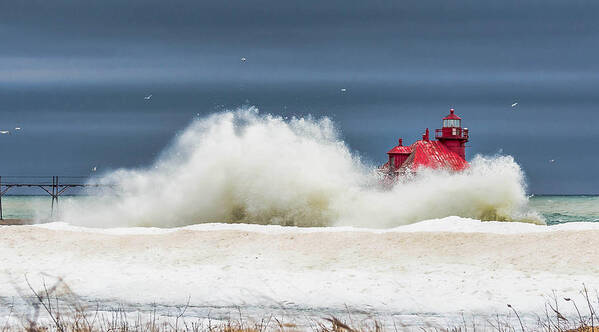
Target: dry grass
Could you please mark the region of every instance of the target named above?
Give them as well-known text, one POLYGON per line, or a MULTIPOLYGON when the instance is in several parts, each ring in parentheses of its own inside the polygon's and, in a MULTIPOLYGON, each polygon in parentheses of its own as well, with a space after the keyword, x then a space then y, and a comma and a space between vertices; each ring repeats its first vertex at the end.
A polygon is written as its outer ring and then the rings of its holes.
POLYGON ((27 282, 30 294, 20 296, 28 302, 28 312, 24 313, 11 312, 5 324, 0 325, 0 332, 16 331, 39 332, 45 331, 72 332, 170 332, 188 331, 193 332, 261 332, 272 331, 355 332, 410 331, 431 331, 456 332, 479 331, 516 332, 536 331, 549 332, 599 332, 599 318, 596 313, 595 305, 599 304, 599 294, 592 298, 584 284, 581 293, 586 303, 579 304, 568 298, 563 298, 564 302, 570 304, 576 313, 577 318, 566 318, 560 310, 558 298, 556 294, 545 304, 545 312, 538 316, 535 326, 526 326, 515 307, 507 304, 507 315, 497 315, 492 319, 485 319, 482 324, 474 319, 468 320, 462 316, 462 322, 459 326, 441 327, 424 322, 420 327, 406 326, 394 321, 391 327, 375 317, 354 321, 349 311, 345 320, 330 316, 310 321, 302 326, 284 322, 273 316, 256 320, 244 319, 239 311, 239 317, 220 320, 191 318, 184 316, 190 303, 177 309, 179 314, 166 320, 162 319, 155 311, 144 315, 140 313, 132 314, 122 309, 115 309, 108 312, 101 312, 98 307, 90 308, 61 280, 55 283, 49 287, 44 284, 42 290, 36 290, 27 282))

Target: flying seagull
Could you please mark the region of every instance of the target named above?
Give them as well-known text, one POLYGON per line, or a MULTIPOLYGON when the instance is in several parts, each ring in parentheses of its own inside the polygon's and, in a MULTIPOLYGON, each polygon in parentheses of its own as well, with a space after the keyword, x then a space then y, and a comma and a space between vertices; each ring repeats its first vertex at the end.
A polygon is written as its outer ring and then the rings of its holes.
POLYGON ((151 99, 153 95, 151 94, 148 95, 143 98, 146 100, 150 100, 151 99))
POLYGON ((552 160, 549 160, 550 163, 555 163, 555 159, 550 159, 552 160))
POLYGON ((21 127, 15 127, 14 129, 17 131, 21 130, 21 127))
POLYGON ((10 131, 2 130, 4 131, 0 131, 0 134, 10 134, 10 131))
POLYGON ((97 167, 96 166, 92 166, 94 167, 90 170, 93 172, 96 172, 97 171, 97 167))
POLYGON ((242 62, 246 62, 248 60, 244 57, 242 57, 241 60, 242 62))
POLYGON ((518 104, 518 102, 514 102, 511 106, 513 108, 515 108, 518 104))
POLYGON ((340 91, 342 92, 346 92, 347 91, 346 88, 341 88, 340 91))

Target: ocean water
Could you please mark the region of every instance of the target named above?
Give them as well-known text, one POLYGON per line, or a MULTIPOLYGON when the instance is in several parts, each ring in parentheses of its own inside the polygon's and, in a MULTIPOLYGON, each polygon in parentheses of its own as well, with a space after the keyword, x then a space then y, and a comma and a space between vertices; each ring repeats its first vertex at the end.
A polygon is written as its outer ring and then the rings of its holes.
POLYGON ((531 207, 540 213, 545 219, 548 225, 572 222, 599 222, 599 196, 582 195, 580 196, 567 195, 569 196, 549 195, 547 196, 534 196, 530 198, 530 203, 531 207))

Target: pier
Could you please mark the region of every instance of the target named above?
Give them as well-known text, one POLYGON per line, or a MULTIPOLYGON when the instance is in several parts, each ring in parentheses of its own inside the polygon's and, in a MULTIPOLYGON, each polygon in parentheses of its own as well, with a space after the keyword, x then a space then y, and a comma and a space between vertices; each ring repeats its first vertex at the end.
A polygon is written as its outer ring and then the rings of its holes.
POLYGON ((16 188, 40 188, 42 193, 47 193, 51 198, 51 216, 54 216, 54 212, 58 207, 59 197, 72 188, 101 187, 113 187, 108 184, 102 184, 87 182, 89 178, 88 176, 0 176, 0 220, 4 220, 3 216, 2 197, 10 190, 16 188))

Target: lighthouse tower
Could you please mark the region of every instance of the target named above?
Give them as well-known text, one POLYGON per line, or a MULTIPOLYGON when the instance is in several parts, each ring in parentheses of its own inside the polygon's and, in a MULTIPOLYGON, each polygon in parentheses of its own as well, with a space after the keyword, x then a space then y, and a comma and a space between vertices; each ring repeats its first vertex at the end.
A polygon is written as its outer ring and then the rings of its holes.
POLYGON ((435 134, 435 138, 439 141, 449 150, 458 154, 461 158, 465 160, 465 145, 468 140, 468 128, 461 128, 461 118, 454 113, 454 109, 450 109, 450 114, 443 118, 443 127, 440 129, 436 129, 435 134))

